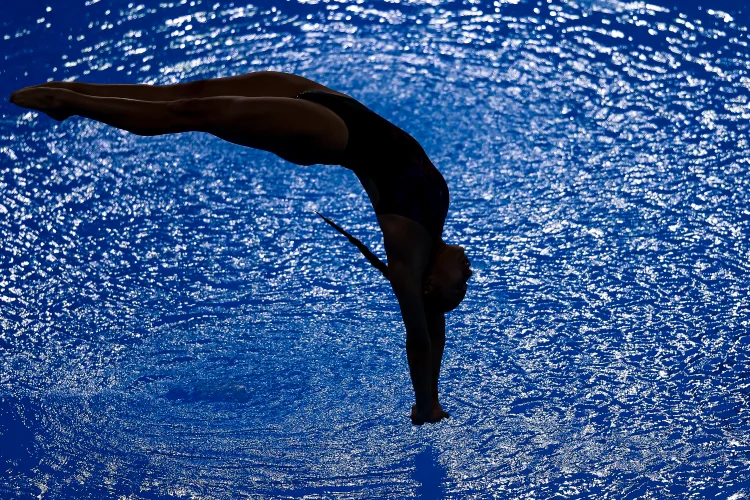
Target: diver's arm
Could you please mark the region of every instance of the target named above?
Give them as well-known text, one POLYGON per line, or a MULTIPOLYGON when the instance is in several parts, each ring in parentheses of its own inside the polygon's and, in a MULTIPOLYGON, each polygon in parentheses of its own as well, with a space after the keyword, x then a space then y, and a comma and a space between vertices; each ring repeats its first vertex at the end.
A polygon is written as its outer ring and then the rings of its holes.
POLYGON ((398 300, 406 331, 406 347, 408 363, 417 406, 416 414, 413 419, 414 423, 419 424, 429 420, 432 412, 432 406, 433 394, 431 341, 423 306, 421 295, 422 291, 421 282, 417 280, 410 266, 402 261, 393 261, 389 258, 388 271, 392 287, 398 300))
POLYGON ((431 378, 432 382, 431 391, 433 404, 439 401, 438 392, 438 382, 442 358, 445 342, 445 313, 437 310, 431 310, 426 308, 425 312, 431 343, 431 378))
POLYGON ((432 242, 428 233, 421 225, 410 219, 396 214, 379 214, 378 221, 384 236, 384 244, 388 260, 388 276, 399 304, 406 331, 406 346, 408 362, 417 405, 417 410, 412 419, 414 423, 420 424, 426 421, 434 421, 431 417, 432 401, 432 363, 430 335, 423 302, 423 277, 428 264, 432 242))

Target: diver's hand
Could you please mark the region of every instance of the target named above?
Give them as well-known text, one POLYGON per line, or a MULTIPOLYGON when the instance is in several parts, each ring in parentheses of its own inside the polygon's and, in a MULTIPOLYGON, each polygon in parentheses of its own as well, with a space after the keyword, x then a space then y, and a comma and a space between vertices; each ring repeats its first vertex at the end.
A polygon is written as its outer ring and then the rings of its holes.
POLYGON ((433 401, 432 408, 427 412, 418 412, 416 404, 412 406, 412 409, 410 417, 414 425, 423 425, 425 422, 434 423, 438 422, 444 418, 450 418, 450 415, 444 411, 438 401, 433 401))

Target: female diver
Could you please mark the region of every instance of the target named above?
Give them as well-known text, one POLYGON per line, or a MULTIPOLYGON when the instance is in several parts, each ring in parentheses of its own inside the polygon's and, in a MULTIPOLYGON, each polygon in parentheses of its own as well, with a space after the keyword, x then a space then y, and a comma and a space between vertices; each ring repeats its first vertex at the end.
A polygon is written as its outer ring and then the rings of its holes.
POLYGON ((387 267, 357 240, 330 221, 325 220, 346 235, 389 280, 399 303, 406 331, 407 358, 416 401, 410 416, 413 423, 436 422, 448 417, 438 401, 438 380, 445 340, 445 313, 457 307, 466 294, 466 283, 472 273, 463 247, 446 244, 441 237, 449 203, 449 191, 444 179, 415 139, 353 98, 301 76, 273 71, 261 71, 248 74, 169 85, 119 84, 93 84, 78 82, 50 82, 21 89, 11 95, 10 102, 24 108, 39 110, 59 121, 78 115, 144 136, 196 131, 209 133, 231 143, 267 151, 297 165, 327 164, 344 166, 355 173, 368 194, 383 234, 387 260, 387 267))

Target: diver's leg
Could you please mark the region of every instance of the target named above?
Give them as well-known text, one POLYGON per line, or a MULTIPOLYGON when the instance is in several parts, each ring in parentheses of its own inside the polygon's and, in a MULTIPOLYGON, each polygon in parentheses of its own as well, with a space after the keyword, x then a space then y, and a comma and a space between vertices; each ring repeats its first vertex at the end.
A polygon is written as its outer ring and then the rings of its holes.
POLYGON ((173 101, 167 104, 171 112, 188 123, 197 123, 196 130, 207 132, 231 143, 271 152, 286 160, 299 165, 326 164, 338 164, 348 142, 348 129, 343 120, 330 109, 313 102, 285 97, 248 97, 221 96, 173 101))
POLYGON ((198 80, 179 84, 165 85, 133 84, 101 84, 81 82, 72 82, 54 81, 32 86, 25 88, 36 88, 40 87, 64 89, 89 96, 102 97, 115 97, 147 101, 168 101, 196 97, 200 91, 203 81, 198 80))
POLYGON ((185 120, 178 120, 167 107, 168 102, 152 101, 154 102, 126 99, 88 96, 64 89, 34 87, 20 90, 11 96, 11 102, 21 107, 38 110, 58 120, 62 120, 75 115, 96 120, 139 135, 155 135, 188 131, 190 127, 185 120))
POLYGON ((12 102, 22 107, 39 110, 57 119, 74 115, 90 118, 138 135, 149 136, 192 131, 207 132, 233 143, 271 152, 291 162, 302 165, 333 164, 348 143, 348 131, 343 121, 334 113, 321 105, 303 100, 273 97, 216 97, 170 101, 144 101, 119 98, 86 96, 69 90, 40 87, 22 90, 14 94, 12 102))
POLYGON ((176 84, 164 85, 130 84, 97 84, 81 82, 49 82, 30 87, 62 88, 86 95, 101 97, 116 97, 149 101, 167 101, 183 99, 224 96, 263 97, 295 97, 304 90, 321 90, 341 94, 314 81, 298 75, 272 71, 259 71, 247 74, 211 79, 203 79, 176 84))

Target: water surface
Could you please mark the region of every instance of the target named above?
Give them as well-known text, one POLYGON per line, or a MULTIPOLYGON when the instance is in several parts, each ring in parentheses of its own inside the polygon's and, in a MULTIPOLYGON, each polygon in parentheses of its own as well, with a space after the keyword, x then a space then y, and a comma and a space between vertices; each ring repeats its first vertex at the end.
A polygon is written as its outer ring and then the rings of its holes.
POLYGON ((490 6, 474 2, 285 2, 253 4, 193 1, 150 3, 77 1, 13 3, 0 21, 2 92, 53 79, 162 84, 262 70, 297 72, 353 96, 416 137, 449 182, 452 199, 444 239, 466 245, 475 271, 466 300, 449 318, 440 397, 453 418, 434 426, 412 427, 407 414, 413 401, 397 304, 387 282, 312 210, 326 213, 384 256, 374 214, 353 173, 334 166, 302 167, 198 133, 143 138, 79 117, 60 123, 6 103, 0 106, 0 425, 3 498, 436 498, 744 498, 750 495, 749 232, 750 21, 742 2, 499 1, 490 6))

